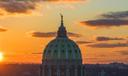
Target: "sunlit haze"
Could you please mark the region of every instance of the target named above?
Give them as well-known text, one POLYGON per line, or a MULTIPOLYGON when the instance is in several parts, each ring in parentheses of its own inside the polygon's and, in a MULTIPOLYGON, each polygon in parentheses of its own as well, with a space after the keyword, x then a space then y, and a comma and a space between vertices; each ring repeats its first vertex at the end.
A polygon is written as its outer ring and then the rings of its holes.
POLYGON ((2 61, 4 57, 2 52, 0 52, 0 63, 2 61))

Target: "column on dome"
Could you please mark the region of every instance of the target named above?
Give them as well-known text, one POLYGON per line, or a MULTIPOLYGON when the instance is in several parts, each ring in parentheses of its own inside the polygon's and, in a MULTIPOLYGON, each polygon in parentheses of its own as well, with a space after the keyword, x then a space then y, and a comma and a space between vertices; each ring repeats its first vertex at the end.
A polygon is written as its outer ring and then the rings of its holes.
POLYGON ((66 50, 66 56, 65 60, 67 65, 69 64, 68 61, 67 61, 69 57, 68 56, 68 48, 66 48, 65 52, 66 50))
POLYGON ((58 58, 57 56, 58 60, 59 65, 61 62, 61 50, 62 52, 61 48, 57 49, 60 50, 56 53, 58 53, 58 58))

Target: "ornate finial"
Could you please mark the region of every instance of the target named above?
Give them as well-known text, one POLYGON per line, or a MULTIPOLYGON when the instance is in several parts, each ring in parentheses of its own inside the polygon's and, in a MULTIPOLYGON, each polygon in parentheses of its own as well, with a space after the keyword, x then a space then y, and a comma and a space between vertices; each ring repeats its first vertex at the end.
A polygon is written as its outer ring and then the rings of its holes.
POLYGON ((60 12, 61 19, 63 19, 63 16, 60 12))
POLYGON ((63 20, 63 16, 64 15, 60 14, 61 18, 61 25, 58 30, 57 33, 57 37, 65 38, 69 38, 67 36, 67 32, 65 27, 64 26, 63 20))
POLYGON ((61 26, 65 25, 63 23, 63 16, 60 12, 61 20, 61 26))

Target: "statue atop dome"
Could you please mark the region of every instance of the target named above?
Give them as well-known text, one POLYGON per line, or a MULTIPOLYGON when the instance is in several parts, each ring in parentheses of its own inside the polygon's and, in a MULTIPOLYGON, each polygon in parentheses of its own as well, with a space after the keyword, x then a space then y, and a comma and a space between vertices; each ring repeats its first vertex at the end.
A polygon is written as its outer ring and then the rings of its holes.
POLYGON ((61 25, 64 26, 63 17, 63 16, 60 12, 61 20, 61 25))

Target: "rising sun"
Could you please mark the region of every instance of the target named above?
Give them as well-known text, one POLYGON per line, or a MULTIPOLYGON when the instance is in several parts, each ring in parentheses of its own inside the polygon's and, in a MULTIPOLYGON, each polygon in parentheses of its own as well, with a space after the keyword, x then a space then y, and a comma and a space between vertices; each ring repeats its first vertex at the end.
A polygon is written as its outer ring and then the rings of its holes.
POLYGON ((4 57, 3 54, 3 52, 0 52, 0 61, 2 61, 4 57))

